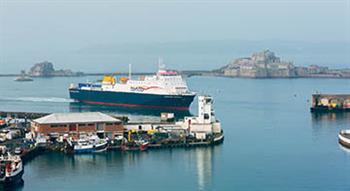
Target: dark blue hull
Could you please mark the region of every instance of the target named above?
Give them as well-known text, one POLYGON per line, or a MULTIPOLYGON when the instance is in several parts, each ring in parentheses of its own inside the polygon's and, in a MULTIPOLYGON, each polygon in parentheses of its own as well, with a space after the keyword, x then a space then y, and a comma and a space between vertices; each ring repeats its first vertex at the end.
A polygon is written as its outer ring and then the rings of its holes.
POLYGON ((184 110, 188 110, 190 105, 194 99, 195 95, 162 95, 150 94, 132 93, 122 92, 100 91, 88 90, 74 89, 70 89, 70 98, 82 103, 100 105, 130 107, 158 108, 159 109, 163 108, 165 109, 184 110))
POLYGON ((314 107, 310 108, 310 111, 313 113, 337 113, 346 112, 350 112, 350 108, 338 108, 324 107, 320 106, 318 107, 314 107))
POLYGON ((16 184, 21 181, 22 181, 22 177, 24 173, 24 169, 22 169, 21 172, 20 172, 16 175, 11 177, 7 177, 2 181, 0 181, 0 184, 7 186, 14 185, 12 184, 16 184))

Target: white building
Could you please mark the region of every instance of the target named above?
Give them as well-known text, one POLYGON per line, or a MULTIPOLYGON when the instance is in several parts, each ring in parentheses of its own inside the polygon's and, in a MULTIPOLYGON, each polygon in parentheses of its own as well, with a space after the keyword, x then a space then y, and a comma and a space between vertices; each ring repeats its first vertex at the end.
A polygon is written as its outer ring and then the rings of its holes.
POLYGON ((177 122, 177 124, 181 126, 183 128, 189 130, 190 133, 194 133, 195 134, 197 139, 205 139, 206 135, 216 133, 221 133, 221 126, 220 122, 216 119, 215 114, 213 107, 213 98, 210 96, 199 96, 198 99, 198 116, 190 117, 185 117, 183 122, 177 122))

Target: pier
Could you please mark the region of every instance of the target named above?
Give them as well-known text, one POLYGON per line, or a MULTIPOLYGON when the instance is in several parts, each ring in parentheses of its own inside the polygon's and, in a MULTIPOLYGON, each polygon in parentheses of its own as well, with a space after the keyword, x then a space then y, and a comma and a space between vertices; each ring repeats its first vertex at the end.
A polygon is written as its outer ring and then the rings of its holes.
POLYGON ((313 95, 312 96, 312 104, 310 109, 312 113, 331 112, 349 112, 350 110, 350 94, 315 94, 313 95))

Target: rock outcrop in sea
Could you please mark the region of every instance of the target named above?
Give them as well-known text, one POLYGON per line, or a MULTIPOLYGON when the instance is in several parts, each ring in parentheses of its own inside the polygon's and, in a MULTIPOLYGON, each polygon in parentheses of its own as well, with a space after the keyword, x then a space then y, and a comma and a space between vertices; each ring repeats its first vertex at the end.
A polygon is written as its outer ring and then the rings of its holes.
POLYGON ((238 77, 265 78, 272 77, 296 77, 296 71, 295 66, 291 63, 293 62, 283 61, 272 52, 268 50, 264 50, 263 52, 255 53, 250 57, 244 58, 240 58, 235 60, 231 63, 225 66, 218 71, 224 74, 223 75, 227 76, 238 77))
POLYGON ((55 69, 52 63, 47 61, 46 61, 35 64, 33 67, 31 67, 28 73, 31 77, 48 77, 67 76, 76 76, 83 75, 83 73, 79 72, 74 72, 68 69, 55 70, 55 69))
POLYGON ((350 78, 350 70, 344 69, 330 69, 326 67, 315 65, 311 65, 307 67, 301 67, 295 66, 292 62, 283 60, 275 55, 275 53, 269 50, 265 50, 257 53, 253 53, 251 57, 241 58, 237 59, 233 61, 227 65, 217 70, 213 71, 214 75, 220 76, 235 77, 262 78, 291 78, 298 77, 307 78, 320 77, 343 78, 350 78))

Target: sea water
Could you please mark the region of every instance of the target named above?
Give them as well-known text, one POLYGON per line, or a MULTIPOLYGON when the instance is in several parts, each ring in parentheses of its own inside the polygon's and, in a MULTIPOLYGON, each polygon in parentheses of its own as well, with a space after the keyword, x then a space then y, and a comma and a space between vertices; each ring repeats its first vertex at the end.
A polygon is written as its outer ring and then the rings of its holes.
MULTIPOLYGON (((350 93, 350 80, 346 79, 237 79, 213 77, 192 77, 187 79, 189 87, 200 94, 210 94, 214 98, 216 117, 221 120, 226 139, 222 145, 204 148, 150 150, 146 152, 111 152, 87 155, 66 155, 62 153, 47 153, 37 157, 25 165, 24 184, 16 188, 20 190, 29 191, 52 190, 153 190, 269 190, 310 190, 321 191, 350 190, 350 151, 340 146, 337 137, 340 130, 350 128, 350 114, 332 114, 314 115, 309 112, 311 94, 316 92, 327 93, 350 93)), ((159 119, 155 113, 138 110, 108 109, 101 107, 76 106, 69 98, 68 91, 69 84, 95 80, 101 77, 37 78, 32 82, 16 82, 11 78, 3 76, 0 80, 0 110, 13 111, 58 112, 85 111, 102 111, 146 119, 159 119)), ((191 107, 191 114, 196 114, 197 104, 195 100, 191 107)))

